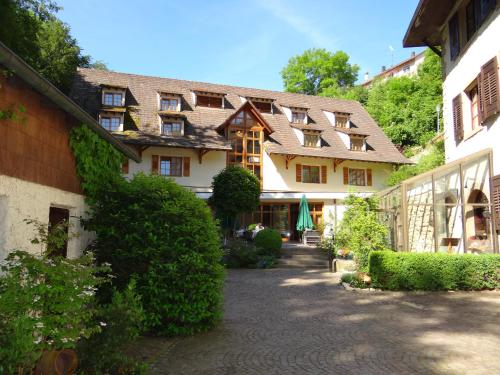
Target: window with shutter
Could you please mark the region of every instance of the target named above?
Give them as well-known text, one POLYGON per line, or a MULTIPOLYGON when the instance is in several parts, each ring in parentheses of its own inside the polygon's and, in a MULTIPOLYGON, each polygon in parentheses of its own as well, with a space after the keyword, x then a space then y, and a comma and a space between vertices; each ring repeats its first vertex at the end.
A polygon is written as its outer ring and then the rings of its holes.
POLYGON ((454 98, 452 103, 453 113, 453 121, 455 138, 456 144, 463 140, 464 133, 463 128, 462 102, 461 94, 460 94, 454 98))
POLYGON ((500 112, 500 106, 498 82, 498 63, 496 57, 482 66, 480 76, 480 87, 481 93, 480 97, 481 101, 481 121, 484 122, 499 112, 500 112))
POLYGON ((367 186, 372 186, 372 169, 368 169, 366 170, 367 176, 367 186))
POLYGON ((159 156, 157 155, 152 155, 152 168, 151 173, 154 174, 158 174, 159 170, 159 156))
POLYGON ((302 180, 302 165, 300 164, 296 164, 296 182, 301 182, 302 180))
POLYGON ((497 231, 500 231, 500 175, 499 175, 492 177, 491 181, 492 189, 492 196, 493 212, 495 216, 496 228, 497 231))
POLYGON ((321 166, 321 182, 322 184, 326 184, 327 182, 327 167, 325 166, 321 166))
POLYGON ((344 185, 350 184, 349 183, 349 168, 345 167, 343 169, 343 181, 344 185))
POLYGON ((185 177, 189 177, 190 175, 190 158, 188 157, 184 157, 183 160, 183 176, 185 177))

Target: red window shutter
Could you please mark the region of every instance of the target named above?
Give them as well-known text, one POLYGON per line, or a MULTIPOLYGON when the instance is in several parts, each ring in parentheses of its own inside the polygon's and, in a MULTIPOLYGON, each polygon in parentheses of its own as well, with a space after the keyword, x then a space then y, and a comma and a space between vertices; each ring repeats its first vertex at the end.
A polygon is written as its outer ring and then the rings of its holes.
POLYGON ((152 155, 152 168, 151 173, 154 174, 158 174, 159 172, 159 156, 157 155, 152 155))
POLYGON ((296 182, 301 182, 302 180, 302 165, 300 164, 296 164, 296 182))
POLYGON ((481 121, 483 122, 500 112, 499 87, 498 68, 498 63, 496 57, 482 66, 480 76, 480 90, 481 92, 480 96, 481 100, 480 106, 481 110, 481 121))
POLYGON ((368 169, 366 170, 367 180, 367 184, 368 186, 372 186, 372 169, 368 169))
POLYGON ((128 174, 129 172, 129 159, 127 158, 122 164, 122 174, 128 174))
POLYGON ((327 167, 325 166, 321 166, 321 183, 326 184, 327 182, 327 167))
POLYGON ((190 175, 190 158, 188 157, 184 157, 183 160, 183 176, 185 177, 189 177, 190 175))
POLYGON ((343 170, 343 181, 344 185, 350 184, 349 183, 349 169, 346 167, 344 167, 343 170))
POLYGON ((453 116, 453 121, 455 137, 455 140, 457 143, 463 140, 464 133, 463 124, 462 106, 462 102, 461 93, 454 98, 452 102, 453 116))
POLYGON ((495 222, 495 227, 497 231, 500 231, 500 175, 498 175, 491 178, 492 192, 492 199, 493 211, 495 222))

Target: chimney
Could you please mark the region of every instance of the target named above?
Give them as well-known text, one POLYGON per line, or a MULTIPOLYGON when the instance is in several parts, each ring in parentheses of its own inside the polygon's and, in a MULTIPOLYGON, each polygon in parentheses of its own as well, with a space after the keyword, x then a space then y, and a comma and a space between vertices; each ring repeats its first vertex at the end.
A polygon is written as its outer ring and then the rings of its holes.
POLYGON ((369 72, 366 72, 364 76, 364 82, 370 81, 369 80, 369 72))
POLYGON ((416 54, 414 50, 411 54, 411 57, 415 57, 416 54))
POLYGON ((382 66, 381 70, 383 73, 386 69, 386 66, 384 66, 386 65, 382 66))

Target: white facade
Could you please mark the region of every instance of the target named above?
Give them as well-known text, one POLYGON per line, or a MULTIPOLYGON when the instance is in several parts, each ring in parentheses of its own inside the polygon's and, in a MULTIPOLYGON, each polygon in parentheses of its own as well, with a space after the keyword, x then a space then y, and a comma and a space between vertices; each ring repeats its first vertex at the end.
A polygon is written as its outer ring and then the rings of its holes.
POLYGON ((84 231, 80 224, 79 217, 85 217, 86 206, 84 200, 84 196, 54 188, 3 175, 0 175, 0 260, 4 259, 8 253, 14 250, 23 250, 35 253, 41 253, 41 245, 35 245, 30 242, 35 236, 34 227, 24 222, 25 219, 34 219, 48 224, 50 207, 69 209, 71 232, 78 233, 77 237, 71 238, 68 243, 67 254, 69 258, 78 257, 91 241, 92 237, 90 233, 84 231))
POLYGON ((451 162, 487 148, 493 148, 493 167, 494 175, 500 174, 500 151, 498 147, 500 143, 500 119, 498 115, 490 119, 475 130, 471 129, 471 111, 470 100, 464 91, 477 77, 482 66, 496 56, 500 60, 500 9, 497 8, 493 15, 491 15, 462 50, 460 54, 453 62, 450 58, 450 50, 448 40, 448 26, 443 29, 444 52, 443 58, 445 78, 443 85, 443 110, 445 129, 445 141, 446 163, 451 162), (457 144, 454 135, 452 101, 459 93, 462 97, 462 102, 464 133, 464 139, 457 144))

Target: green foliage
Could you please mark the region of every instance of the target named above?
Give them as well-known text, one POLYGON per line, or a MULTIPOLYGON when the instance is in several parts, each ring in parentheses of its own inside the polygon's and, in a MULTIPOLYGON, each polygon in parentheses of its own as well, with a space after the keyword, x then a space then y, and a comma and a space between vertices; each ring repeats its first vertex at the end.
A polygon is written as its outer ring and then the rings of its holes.
POLYGON ((75 39, 71 37, 69 27, 54 16, 60 8, 51 0, 2 0, 0 4, 0 40, 16 53, 32 67, 43 75, 59 88, 65 92, 69 90, 74 75, 78 66, 87 66, 90 61, 89 56, 82 55, 81 50, 75 39))
POLYGON ((385 289, 396 290, 476 290, 500 288, 500 255, 495 254, 475 255, 470 254, 460 255, 440 253, 415 253, 382 251, 371 253, 369 263, 369 271, 374 286, 385 289))
POLYGON ((366 272, 368 268, 368 259, 370 252, 377 250, 386 250, 386 244, 387 228, 378 221, 376 212, 377 204, 376 200, 372 198, 365 199, 351 194, 345 200, 345 205, 346 209, 341 222, 336 232, 336 238, 339 248, 345 248, 354 253, 354 258, 357 264, 359 271, 366 272))
POLYGON ((358 76, 359 66, 350 64, 348 55, 342 51, 338 51, 334 53, 328 51, 324 49, 308 49, 303 54, 292 57, 288 62, 281 72, 285 90, 289 92, 313 95, 319 95, 325 90, 340 90, 340 89, 353 86, 358 76))
MULTIPOLYGON (((48 257, 46 253, 36 256, 23 251, 13 251, 7 257, 0 268, 0 338, 0 373, 14 373, 15 369, 21 368, 30 369, 34 367, 43 350, 74 348, 79 340, 99 331, 100 327, 93 322, 95 311, 93 304, 97 287, 108 280, 103 276, 110 270, 106 265, 95 267, 92 254, 88 254, 78 259, 68 259, 61 257, 48 257)), ((48 235, 49 243, 53 242, 48 235)))
POLYGON ((262 249, 262 252, 267 255, 272 255, 278 258, 281 254, 282 240, 280 232, 274 229, 267 228, 258 232, 255 238, 255 244, 257 248, 262 249))
POLYGON ((365 289, 363 288, 368 288, 369 286, 367 283, 363 282, 362 278, 363 274, 355 273, 346 273, 341 275, 341 282, 349 284, 351 287, 356 288, 365 289))
POLYGON ((418 75, 414 77, 396 77, 383 81, 375 82, 369 91, 366 109, 382 128, 392 142, 401 146, 424 145, 436 134, 436 105, 442 103, 442 88, 441 65, 439 58, 429 50, 425 53, 425 60, 419 67, 418 75))
POLYGON ((225 247, 225 253, 223 259, 223 263, 229 268, 272 268, 276 262, 276 256, 261 248, 257 248, 254 244, 240 239, 233 239, 229 241, 225 247))
POLYGON ((139 174, 129 181, 121 180, 106 190, 101 190, 91 206, 93 217, 85 223, 86 228, 95 231, 97 236, 94 246, 97 259, 101 262, 110 262, 116 278, 112 282, 121 291, 133 277, 137 280, 137 291, 141 296, 146 316, 144 327, 158 335, 189 334, 212 327, 218 320, 221 314, 222 292, 224 270, 220 263, 222 256, 218 229, 206 204, 193 193, 164 177, 139 174))
POLYGON ((332 257, 336 257, 337 255, 338 245, 336 240, 335 242, 334 236, 324 236, 317 245, 318 247, 319 248, 327 253, 332 255, 332 257))
POLYGON ((222 223, 225 227, 230 227, 237 215, 242 213, 254 211, 258 206, 261 192, 260 181, 253 173, 246 169, 236 166, 228 166, 215 176, 212 183, 213 193, 209 201, 211 206, 215 209, 217 216, 221 219, 222 223))
POLYGON ((104 61, 100 60, 97 60, 89 64, 89 68, 96 69, 96 70, 109 71, 109 69, 104 61))
POLYGON ((98 195, 100 191, 109 189, 115 184, 123 180, 121 173, 121 164, 123 160, 123 156, 112 146, 85 125, 81 125, 80 127, 76 127, 71 130, 70 142, 76 161, 77 173, 82 179, 82 187, 87 197, 91 200, 98 195))
POLYGON ((429 153, 425 155, 423 155, 417 163, 413 165, 403 165, 389 175, 387 182, 388 186, 394 186, 407 179, 431 170, 444 164, 445 160, 444 146, 444 142, 440 141, 432 146, 429 153))
POLYGON ((94 318, 95 325, 101 326, 101 331, 92 335, 89 339, 83 340, 78 344, 77 349, 79 360, 79 374, 135 374, 143 366, 124 354, 130 345, 136 341, 142 329, 142 324, 145 318, 140 297, 136 291, 136 284, 133 279, 122 292, 114 291, 111 302, 99 308, 94 318))

